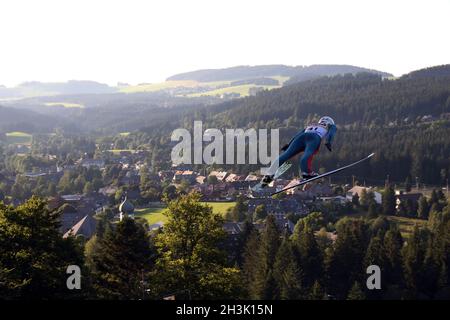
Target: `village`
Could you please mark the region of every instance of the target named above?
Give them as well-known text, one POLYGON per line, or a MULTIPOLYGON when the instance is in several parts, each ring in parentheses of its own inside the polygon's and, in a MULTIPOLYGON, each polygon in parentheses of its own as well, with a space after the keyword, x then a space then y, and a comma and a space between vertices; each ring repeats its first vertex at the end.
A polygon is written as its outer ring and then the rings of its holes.
MULTIPOLYGON (((33 167, 32 171, 21 174, 19 179, 37 183, 45 183, 52 182, 59 186, 65 178, 77 172, 95 172, 102 180, 102 184, 86 180, 81 192, 69 193, 59 193, 48 197, 48 207, 61 212, 61 232, 65 238, 70 235, 83 237, 88 240, 95 232, 99 214, 109 211, 112 221, 120 221, 124 216, 139 217, 145 208, 164 208, 161 194, 165 192, 199 192, 202 196, 202 201, 209 204, 226 204, 229 212, 239 198, 245 207, 245 214, 259 228, 263 228, 265 215, 273 215, 279 227, 292 234, 296 222, 299 218, 307 216, 310 212, 320 210, 322 204, 331 203, 344 207, 355 201, 355 196, 360 199, 364 197, 363 193, 370 194, 377 205, 381 205, 383 195, 375 188, 353 185, 330 184, 327 178, 304 189, 294 188, 277 197, 269 197, 272 193, 298 183, 298 179, 278 179, 259 192, 252 191, 252 187, 262 178, 256 174, 243 175, 221 170, 213 170, 208 173, 201 173, 181 167, 177 167, 152 173, 147 164, 147 151, 140 150, 134 152, 122 151, 96 158, 85 157, 69 164, 44 167, 33 167), (144 189, 158 190, 154 196, 146 197, 142 195, 149 191, 144 189), (108 178, 111 174, 115 178, 108 178)), ((417 212, 418 202, 423 194, 419 192, 407 192, 396 190, 397 209, 401 209, 401 203, 408 203, 417 212)), ((225 219, 224 228, 231 237, 235 236, 241 232, 246 219, 227 219, 225 211, 221 212, 225 219)), ((154 218, 151 223, 146 225, 149 231, 164 228, 164 218, 157 222, 154 218)), ((2 179, 14 190, 14 185, 18 178, 13 176, 2 179)), ((3 199, 6 204, 20 205, 20 197, 3 199)))

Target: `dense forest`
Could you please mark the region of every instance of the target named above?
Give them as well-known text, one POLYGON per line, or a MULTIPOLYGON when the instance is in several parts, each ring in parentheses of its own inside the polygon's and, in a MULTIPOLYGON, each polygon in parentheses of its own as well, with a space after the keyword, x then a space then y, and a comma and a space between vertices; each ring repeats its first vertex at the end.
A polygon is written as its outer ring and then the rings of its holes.
MULTIPOLYGON (((384 216, 375 211, 360 217, 337 217, 325 208, 298 220, 292 235, 280 229, 272 215, 266 216, 264 228, 255 228, 248 213, 244 211, 240 213, 246 222, 240 235, 227 235, 222 227, 224 221, 220 215, 212 213, 212 208, 200 202, 201 194, 191 193, 168 201, 168 220, 162 230, 148 234, 140 220, 127 218, 115 224, 110 223, 107 212, 101 215, 96 234, 87 242, 81 237, 62 238, 58 230, 58 211, 49 211, 44 201, 35 197, 15 208, 0 203, 0 239, 3 244, 0 249, 0 299, 7 299, 133 299, 160 299, 167 296, 174 296, 178 299, 306 299, 317 300, 340 299, 358 300, 367 299, 448 299, 450 295, 449 273, 450 251, 450 208, 445 198, 430 199, 431 209, 426 227, 415 228, 407 238, 384 216), (82 290, 66 290, 66 265, 80 265, 82 277, 82 290), (382 269, 380 290, 367 290, 367 267, 376 264, 382 269), (337 239, 330 238, 331 232, 337 232, 337 239)), ((386 193, 381 210, 385 213, 393 208, 386 193)))
MULTIPOLYGON (((363 175, 367 180, 382 181, 388 174, 394 181, 404 181, 407 177, 425 183, 437 185, 444 183, 448 178, 450 170, 450 141, 446 138, 450 132, 450 72, 448 66, 434 68, 417 74, 411 74, 396 80, 389 80, 370 74, 347 75, 309 81, 262 93, 256 96, 232 101, 223 104, 193 109, 186 113, 180 112, 179 118, 162 119, 157 124, 141 129, 149 136, 138 134, 149 142, 160 136, 160 144, 156 143, 154 152, 161 153, 160 158, 166 153, 165 149, 171 146, 168 140, 171 130, 178 127, 191 128, 194 120, 203 120, 205 128, 280 128, 282 144, 309 122, 325 114, 334 118, 338 126, 338 132, 333 153, 323 152, 318 155, 320 166, 328 170, 362 157, 372 152, 377 154, 370 164, 356 168, 356 175, 363 175)), ((241 172, 256 170, 256 167, 234 166, 234 170, 241 172)))
MULTIPOLYGON (((91 96, 82 98, 92 100, 92 107, 75 111, 56 110, 44 117, 40 114, 28 114, 24 110, 0 108, 0 113, 5 113, 3 131, 18 130, 27 125, 30 131, 41 132, 52 128, 63 132, 85 135, 92 140, 125 131, 132 133, 126 137, 117 137, 115 142, 126 148, 144 148, 150 151, 155 169, 170 166, 170 151, 173 145, 170 141, 171 132, 177 128, 192 128, 194 120, 202 120, 205 128, 255 128, 280 129, 281 145, 286 142, 309 122, 325 114, 334 118, 339 128, 333 152, 319 152, 319 169, 331 169, 362 157, 372 152, 376 153, 375 159, 366 165, 356 168, 355 175, 368 181, 383 181, 388 174, 393 181, 410 180, 437 186, 447 182, 450 172, 450 141, 446 138, 450 132, 450 66, 440 66, 414 72, 397 79, 389 79, 373 74, 363 73, 321 78, 285 86, 281 88, 262 92, 253 97, 236 99, 217 104, 217 100, 205 99, 170 98, 159 95, 113 95, 104 98, 91 96)), ((240 165, 229 168, 237 172, 246 173, 258 170, 257 166, 240 165)), ((290 175, 297 174, 296 170, 291 170, 290 175)))

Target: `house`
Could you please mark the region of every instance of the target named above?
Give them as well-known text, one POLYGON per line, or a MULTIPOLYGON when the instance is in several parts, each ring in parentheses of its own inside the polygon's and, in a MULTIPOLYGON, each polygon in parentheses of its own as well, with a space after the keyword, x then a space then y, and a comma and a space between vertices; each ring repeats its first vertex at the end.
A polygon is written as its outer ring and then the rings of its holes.
POLYGON ((161 181, 172 180, 174 177, 174 171, 170 170, 166 170, 164 171, 160 171, 159 170, 158 175, 161 181))
MULTIPOLYGON (((335 242, 337 239, 337 233, 335 232, 325 232, 325 235, 330 241, 335 242)), ((321 231, 318 231, 314 232, 314 234, 317 238, 319 236, 320 232, 321 231)))
POLYGON ((64 204, 58 209, 61 214, 60 215, 60 231, 64 234, 65 234, 69 231, 86 216, 86 215, 78 211, 75 206, 65 203, 67 204, 64 204))
POLYGON ((358 195, 361 200, 362 193, 364 189, 367 193, 368 192, 372 191, 374 194, 374 199, 377 204, 381 204, 382 202, 382 194, 376 191, 372 189, 374 188, 369 188, 361 186, 355 186, 349 190, 346 194, 346 197, 348 201, 352 201, 353 196, 356 194, 358 194, 358 195))
POLYGON ((346 197, 340 196, 333 196, 329 197, 319 197, 318 200, 325 202, 330 202, 335 203, 344 204, 348 201, 346 197))
POLYGON ((423 195, 422 193, 399 193, 395 195, 396 199, 396 209, 398 209, 401 203, 404 202, 410 201, 414 203, 415 204, 417 204, 419 200, 423 195))
POLYGON ((245 180, 245 177, 241 175, 234 174, 230 174, 226 177, 225 181, 229 183, 241 181, 245 180))
POLYGON ((94 234, 96 230, 96 220, 90 215, 86 215, 79 221, 68 230, 63 236, 63 238, 66 238, 70 236, 82 236, 86 238, 87 239, 91 238, 94 234))
POLYGON ((243 223, 231 222, 226 222, 223 224, 223 228, 228 235, 238 235, 242 230, 243 223))
POLYGON ((177 170, 174 175, 173 177, 173 181, 177 183, 178 183, 184 180, 192 184, 196 182, 197 175, 194 171, 188 170, 177 170))
POLYGON ((223 182, 224 181, 228 174, 228 172, 224 171, 213 171, 208 175, 211 176, 215 176, 219 182, 223 182))
POLYGON ((115 195, 116 191, 117 193, 118 188, 114 186, 105 186, 107 187, 100 188, 98 191, 99 193, 104 195, 106 196, 110 196, 115 195))
POLYGON ((204 184, 206 182, 206 178, 207 177, 203 176, 200 175, 196 177, 196 182, 199 184, 204 184))
POLYGON ((258 176, 254 175, 250 175, 252 174, 248 175, 245 179, 245 181, 257 181, 259 180, 258 176))
POLYGON ((105 164, 105 161, 101 159, 83 159, 80 163, 80 165, 86 168, 94 167, 103 168, 104 168, 105 164))
POLYGON ((282 215, 287 215, 288 213, 292 213, 300 215, 305 215, 309 213, 308 209, 303 203, 303 202, 293 197, 283 199, 263 198, 256 198, 248 200, 248 210, 249 214, 253 214, 257 206, 264 205, 267 213, 269 214, 282 215))
POLYGON ((153 231, 158 230, 163 228, 164 224, 164 222, 160 221, 157 222, 153 224, 148 226, 149 230, 149 231, 153 231))
POLYGON ((61 197, 64 202, 69 203, 78 203, 83 199, 83 195, 77 194, 72 194, 70 195, 62 195, 61 197))

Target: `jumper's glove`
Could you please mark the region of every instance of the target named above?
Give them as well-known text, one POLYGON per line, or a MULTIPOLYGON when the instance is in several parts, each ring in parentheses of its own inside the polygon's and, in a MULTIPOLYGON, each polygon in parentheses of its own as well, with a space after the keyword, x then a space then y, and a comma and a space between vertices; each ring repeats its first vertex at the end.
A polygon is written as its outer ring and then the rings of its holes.
POLYGON ((288 149, 289 145, 290 144, 285 144, 281 149, 281 151, 286 151, 288 149))
POLYGON ((325 145, 330 152, 332 151, 331 143, 326 143, 325 145))

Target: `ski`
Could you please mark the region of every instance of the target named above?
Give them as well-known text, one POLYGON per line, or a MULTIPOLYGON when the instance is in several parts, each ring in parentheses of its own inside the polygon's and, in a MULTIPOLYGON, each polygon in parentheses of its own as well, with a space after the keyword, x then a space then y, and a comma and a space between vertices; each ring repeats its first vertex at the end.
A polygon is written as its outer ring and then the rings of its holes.
POLYGON ((317 176, 310 179, 304 180, 295 185, 283 189, 278 191, 271 194, 271 196, 284 192, 291 189, 308 183, 317 180, 331 175, 356 165, 367 160, 371 158, 375 153, 371 153, 371 154, 364 158, 348 165, 328 172, 317 176))
MULTIPOLYGON (((287 161, 288 162, 286 162, 276 170, 273 180, 275 181, 277 179, 287 171, 292 165, 293 164, 287 161)), ((251 189, 254 191, 259 191, 263 188, 261 182, 260 182, 251 189)))

